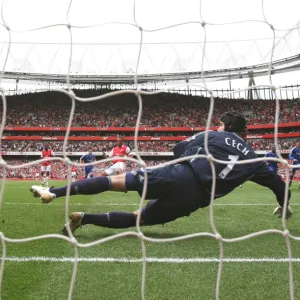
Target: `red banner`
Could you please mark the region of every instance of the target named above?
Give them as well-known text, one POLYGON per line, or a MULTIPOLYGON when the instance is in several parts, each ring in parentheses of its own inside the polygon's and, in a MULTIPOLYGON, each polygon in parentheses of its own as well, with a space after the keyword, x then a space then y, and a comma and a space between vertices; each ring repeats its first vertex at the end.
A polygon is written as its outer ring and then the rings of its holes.
MULTIPOLYGON (((169 132, 184 132, 203 131, 207 128, 204 125, 199 127, 140 127, 138 131, 143 131, 160 132, 164 131, 169 132)), ((135 131, 135 127, 71 127, 71 131, 91 131, 118 132, 131 132, 135 131)), ((5 127, 5 131, 62 131, 64 132, 68 129, 65 127, 5 127)), ((270 129, 274 128, 274 124, 263 124, 259 125, 247 125, 248 130, 263 129, 270 129)), ((278 124, 278 128, 295 127, 300 127, 300 122, 292 122, 288 123, 278 124)), ((211 127, 212 130, 216 130, 218 127, 211 127)))

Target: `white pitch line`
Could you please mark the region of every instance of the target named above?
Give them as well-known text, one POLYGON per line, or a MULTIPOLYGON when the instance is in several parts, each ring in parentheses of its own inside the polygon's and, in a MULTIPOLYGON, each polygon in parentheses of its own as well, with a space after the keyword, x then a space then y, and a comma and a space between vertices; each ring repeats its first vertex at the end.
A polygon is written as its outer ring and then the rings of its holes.
MULTIPOLYGON (((216 263, 220 262, 220 258, 165 258, 147 257, 146 261, 150 263, 216 263)), ((7 257, 4 261, 17 262, 75 262, 75 258, 71 257, 12 257, 7 257)), ((270 263, 286 263, 290 261, 288 258, 224 258, 222 262, 241 263, 263 263, 261 262, 270 263)), ((78 258, 78 262, 85 262, 114 263, 140 263, 143 261, 141 258, 137 259, 121 258, 99 257, 81 257, 83 258, 78 258)), ((291 262, 300 262, 300 258, 292 258, 291 262)))
MULTIPOLYGON (((70 206, 139 206, 139 203, 74 203, 70 202, 70 206)), ((276 206, 276 203, 270 204, 272 203, 215 203, 214 206, 276 206)), ((6 205, 41 205, 41 203, 39 202, 22 202, 18 203, 10 202, 4 202, 1 204, 6 205)), ((65 205, 65 203, 52 203, 48 205, 66 206, 65 205)), ((300 204, 295 203, 290 206, 299 206, 300 204)), ((144 202, 147 203, 147 201, 144 202)))

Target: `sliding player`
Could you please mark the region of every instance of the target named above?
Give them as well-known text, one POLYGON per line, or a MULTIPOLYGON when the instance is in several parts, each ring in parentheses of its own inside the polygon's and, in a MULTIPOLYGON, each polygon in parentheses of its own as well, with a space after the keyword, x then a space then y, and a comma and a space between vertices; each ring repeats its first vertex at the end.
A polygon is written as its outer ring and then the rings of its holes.
MULTIPOLYGON (((243 164, 236 164, 236 162, 258 158, 254 151, 242 138, 246 130, 246 119, 240 114, 232 111, 224 114, 221 119, 222 123, 217 132, 209 130, 208 137, 209 156, 205 149, 205 133, 199 133, 186 140, 179 143, 174 147, 174 158, 182 158, 197 155, 204 155, 199 157, 188 158, 182 163, 178 163, 155 169, 145 170, 138 170, 114 176, 93 178, 88 180, 77 181, 71 184, 70 195, 86 194, 96 194, 111 190, 120 192, 137 191, 141 196, 145 182, 145 173, 147 172, 148 182, 147 186, 146 199, 155 199, 148 202, 141 212, 140 226, 147 225, 164 224, 184 216, 188 216, 198 209, 210 205, 213 180, 213 174, 216 173, 215 199, 225 196, 245 181, 249 180, 271 189, 276 197, 278 205, 272 214, 283 217, 283 210, 285 190, 285 184, 279 176, 271 171, 264 162, 255 162, 243 164), (212 162, 212 158, 228 162, 228 164, 212 162), (211 163, 214 163, 214 173, 211 168, 211 163)), ((73 233, 80 226, 88 224, 111 228, 127 228, 135 226, 138 212, 116 212, 92 214, 81 212, 75 212, 71 214, 69 223, 64 226, 63 233, 68 234, 68 227, 73 233)), ((65 196, 67 192, 67 187, 44 189, 33 185, 31 189, 35 197, 40 197, 43 203, 50 203, 53 199, 65 196)), ((285 217, 290 218, 293 213, 288 205, 285 217)), ((290 199, 290 190, 287 198, 290 199)))

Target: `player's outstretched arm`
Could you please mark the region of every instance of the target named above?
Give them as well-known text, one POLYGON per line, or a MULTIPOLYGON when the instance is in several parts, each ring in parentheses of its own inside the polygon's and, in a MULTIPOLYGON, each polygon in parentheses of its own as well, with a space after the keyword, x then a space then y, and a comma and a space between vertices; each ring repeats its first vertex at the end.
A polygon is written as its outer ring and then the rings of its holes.
MULTIPOLYGON (((278 215, 280 217, 282 216, 284 203, 286 185, 285 183, 280 176, 271 171, 264 163, 261 163, 259 168, 255 175, 249 180, 252 181, 263 186, 267 187, 272 190, 276 197, 279 206, 275 209, 274 214, 274 215, 278 215)), ((289 201, 291 196, 291 192, 289 189, 288 194, 288 208, 286 218, 290 218, 292 216, 293 212, 289 207, 289 201)))

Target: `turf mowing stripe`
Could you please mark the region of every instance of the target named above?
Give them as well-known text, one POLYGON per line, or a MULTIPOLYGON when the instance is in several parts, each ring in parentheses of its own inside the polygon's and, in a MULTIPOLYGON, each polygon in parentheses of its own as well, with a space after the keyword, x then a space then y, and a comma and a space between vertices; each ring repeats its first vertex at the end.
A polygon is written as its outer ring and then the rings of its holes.
MULTIPOLYGON (((161 258, 149 257, 145 260, 150 263, 216 263, 220 261, 219 258, 161 258)), ((60 257, 62 258, 54 257, 7 257, 4 261, 17 262, 74 262, 74 257, 60 257)), ((269 263, 276 263, 289 262, 289 258, 224 258, 222 262, 253 263, 260 263, 264 262, 269 263)), ((83 257, 78 259, 79 262, 103 262, 127 263, 141 263, 142 259, 115 258, 104 257, 83 257)), ((292 262, 300 262, 300 258, 292 258, 292 262)))

